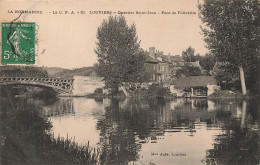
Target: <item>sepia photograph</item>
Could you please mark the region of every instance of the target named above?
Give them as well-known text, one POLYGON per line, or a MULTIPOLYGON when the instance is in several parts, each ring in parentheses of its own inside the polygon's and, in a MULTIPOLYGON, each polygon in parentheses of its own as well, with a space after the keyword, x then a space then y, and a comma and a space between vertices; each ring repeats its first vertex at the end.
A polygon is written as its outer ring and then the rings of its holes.
POLYGON ((260 165, 260 160, 260 43, 260 5, 258 0, 95 0, 0 0, 0 125, 0 165, 182 165, 260 165))

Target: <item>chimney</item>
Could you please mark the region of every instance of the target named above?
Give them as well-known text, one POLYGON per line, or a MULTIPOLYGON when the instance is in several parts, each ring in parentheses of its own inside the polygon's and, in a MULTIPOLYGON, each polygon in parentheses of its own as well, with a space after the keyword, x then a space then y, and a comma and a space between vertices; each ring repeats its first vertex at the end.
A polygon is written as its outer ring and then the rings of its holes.
POLYGON ((153 58, 155 59, 155 47, 149 47, 149 55, 153 58))
POLYGON ((168 53, 168 60, 171 61, 170 57, 171 57, 170 53, 168 53))

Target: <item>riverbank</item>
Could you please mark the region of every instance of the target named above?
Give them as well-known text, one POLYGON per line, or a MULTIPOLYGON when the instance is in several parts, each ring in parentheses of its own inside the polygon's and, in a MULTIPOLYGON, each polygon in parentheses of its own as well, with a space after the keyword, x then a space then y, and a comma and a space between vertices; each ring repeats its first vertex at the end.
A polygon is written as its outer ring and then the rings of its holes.
POLYGON ((230 98, 245 99, 254 98, 259 96, 255 95, 249 93, 246 95, 244 97, 240 91, 237 91, 223 90, 219 90, 208 96, 208 98, 213 99, 211 98, 219 99, 217 98, 221 99, 230 98))
POLYGON ((101 93, 103 92, 97 93, 98 92, 95 93, 83 96, 81 97, 94 98, 146 98, 151 99, 160 98, 167 99, 184 98, 211 99, 245 99, 259 97, 256 95, 251 95, 249 94, 245 96, 244 97, 240 91, 221 90, 217 91, 212 94, 208 96, 201 96, 195 97, 197 96, 189 97, 178 97, 165 90, 166 91, 160 92, 156 91, 150 92, 147 90, 143 90, 141 91, 140 91, 130 94, 127 96, 122 92, 117 93, 119 94, 113 95, 105 95, 101 93))

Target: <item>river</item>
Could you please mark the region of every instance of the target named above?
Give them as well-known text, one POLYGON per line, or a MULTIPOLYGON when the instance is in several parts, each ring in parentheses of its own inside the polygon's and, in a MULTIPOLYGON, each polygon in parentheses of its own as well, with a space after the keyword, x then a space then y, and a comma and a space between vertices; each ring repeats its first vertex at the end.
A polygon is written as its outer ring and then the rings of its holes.
POLYGON ((88 144, 92 147, 100 149, 100 164, 157 164, 161 165, 174 164, 194 165, 205 164, 259 164, 259 107, 256 100, 234 100, 180 99, 167 100, 159 99, 147 100, 149 99, 116 99, 106 98, 102 99, 82 98, 68 98, 64 97, 59 99, 50 105, 44 105, 44 114, 50 121, 53 126, 51 130, 56 138, 68 138, 80 145, 84 145, 88 144))

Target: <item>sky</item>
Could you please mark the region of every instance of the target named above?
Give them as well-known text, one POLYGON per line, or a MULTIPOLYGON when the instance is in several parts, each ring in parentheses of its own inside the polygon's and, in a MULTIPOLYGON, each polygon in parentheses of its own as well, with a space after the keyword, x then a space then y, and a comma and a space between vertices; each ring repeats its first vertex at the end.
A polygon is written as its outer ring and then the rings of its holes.
POLYGON ((134 14, 124 14, 128 24, 135 23, 138 37, 141 42, 141 48, 148 51, 150 47, 154 46, 156 50, 163 51, 164 54, 179 55, 191 45, 195 50, 195 54, 199 53, 203 55, 207 52, 200 27, 201 21, 198 15, 198 0, 134 0, 72 0, 68 1, 58 0, 45 0, 41 1, 33 0, 0 0, 0 22, 11 22, 20 15, 14 11, 25 10, 41 12, 43 14, 23 14, 15 21, 30 22, 35 22, 38 28, 36 36, 38 39, 36 65, 41 66, 69 68, 78 68, 92 65, 97 62, 97 56, 94 51, 97 41, 96 37, 97 29, 101 24, 103 20, 108 18, 110 14, 105 14, 97 13, 97 11, 111 11, 113 16, 119 15, 119 12, 134 12, 134 14), (196 14, 178 14, 178 11, 185 12, 191 12, 196 14), (156 14, 147 14, 149 10, 151 12, 156 12, 156 14), (146 14, 138 14, 135 12, 146 12, 146 14), (169 12, 172 14, 163 14, 163 12, 169 12), (67 10, 69 14, 64 14, 67 10), (71 14, 72 10, 75 14, 71 14))

